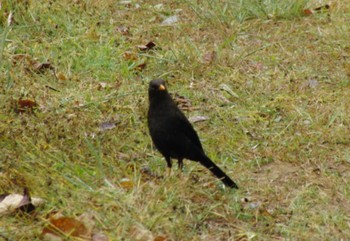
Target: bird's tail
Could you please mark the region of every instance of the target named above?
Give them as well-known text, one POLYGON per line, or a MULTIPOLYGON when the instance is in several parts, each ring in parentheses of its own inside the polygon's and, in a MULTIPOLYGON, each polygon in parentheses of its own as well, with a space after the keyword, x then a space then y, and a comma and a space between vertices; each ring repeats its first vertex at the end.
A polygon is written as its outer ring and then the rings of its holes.
POLYGON ((236 189, 238 189, 238 188, 237 184, 220 169, 209 157, 205 156, 204 160, 201 160, 200 163, 208 169, 218 178, 228 187, 236 189))

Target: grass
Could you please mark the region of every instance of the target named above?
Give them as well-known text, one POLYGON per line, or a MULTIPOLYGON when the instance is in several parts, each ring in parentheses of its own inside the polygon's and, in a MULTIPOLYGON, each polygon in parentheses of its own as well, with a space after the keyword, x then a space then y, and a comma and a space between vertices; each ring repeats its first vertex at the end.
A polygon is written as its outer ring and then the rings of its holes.
POLYGON ((349 54, 349 26, 345 24, 350 14, 348 1, 334 3, 329 10, 306 16, 301 15, 303 9, 321 6, 326 3, 319 1, 285 1, 291 4, 274 1, 241 1, 238 6, 220 1, 169 1, 160 5, 155 1, 125 3, 106 0, 97 4, 93 1, 7 1, 1 8, 0 91, 0 192, 20 193, 26 185, 33 196, 45 199, 45 206, 38 208, 36 217, 26 217, 10 214, 3 216, 0 221, 0 234, 10 240, 38 240, 47 222, 47 215, 56 210, 72 218, 87 212, 92 213, 96 221, 96 229, 106 234, 111 240, 139 240, 135 235, 146 232, 149 240, 164 237, 170 240, 346 240, 349 236, 349 141, 350 106, 348 102, 350 77, 349 54), (199 165, 186 161, 183 175, 174 170, 170 177, 154 178, 166 174, 166 164, 160 154, 153 149, 147 129, 146 115, 148 106, 147 87, 149 80, 160 77, 166 78, 171 92, 186 96, 193 107, 185 113, 189 116, 209 116, 209 120, 195 124, 207 154, 241 186, 239 191, 224 190, 218 181, 199 165), (39 106, 33 113, 17 114, 13 106, 20 98, 34 100, 39 106), (140 52, 135 46, 155 42, 158 48, 147 52, 140 52), (160 25, 163 20, 172 15, 179 16, 180 21, 171 26, 160 25), (36 63, 50 62, 55 71, 34 69, 36 63), (100 131, 100 125, 105 122, 117 123, 114 129, 100 131), (8 27, 6 18, 11 11, 15 21, 8 27), (130 34, 121 33, 120 26, 128 27, 130 34), (136 66, 147 63, 145 68, 140 70, 136 66), (216 57, 203 58, 214 52, 216 57), (126 52, 135 57, 126 57, 126 52))

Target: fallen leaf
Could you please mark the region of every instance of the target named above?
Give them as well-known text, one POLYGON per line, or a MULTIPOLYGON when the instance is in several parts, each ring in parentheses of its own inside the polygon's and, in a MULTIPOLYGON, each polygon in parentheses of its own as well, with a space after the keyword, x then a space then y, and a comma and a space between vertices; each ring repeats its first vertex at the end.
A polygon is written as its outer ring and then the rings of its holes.
POLYGON ((82 222, 86 228, 87 230, 85 234, 90 237, 94 228, 96 223, 95 222, 94 214, 91 212, 85 212, 78 217, 78 221, 82 222))
POLYGON ((107 241, 109 240, 107 236, 105 234, 101 233, 95 233, 94 235, 93 233, 92 240, 93 241, 107 241))
POLYGON ((179 20, 179 18, 178 17, 174 15, 175 16, 171 16, 165 19, 161 24, 162 25, 171 25, 178 22, 179 20))
POLYGON ((17 113, 33 113, 34 110, 38 105, 35 101, 27 99, 19 99, 15 105, 14 111, 17 113))
POLYGON ((21 211, 29 213, 31 212, 37 207, 43 204, 44 200, 40 198, 36 198, 36 197, 31 198, 29 194, 28 189, 24 188, 24 193, 23 195, 19 194, 4 194, 0 195, 0 214, 4 214, 9 213, 16 211, 21 211))
POLYGON ((192 123, 194 123, 208 120, 210 118, 206 116, 191 116, 193 117, 189 117, 189 121, 192 123))
POLYGON ((97 86, 97 89, 100 90, 107 88, 105 87, 109 87, 109 86, 106 82, 99 82, 97 86))
MULTIPOLYGON (((10 26, 14 24, 12 23, 16 22, 14 20, 14 16, 12 11, 11 11, 8 16, 7 19, 7 26, 10 26)), ((0 8, 1 10, 1 6, 0 8)))
POLYGON ((220 84, 220 89, 224 90, 232 96, 236 98, 240 98, 239 97, 227 84, 220 84))
POLYGON ((154 48, 156 45, 154 42, 151 41, 149 42, 145 45, 139 45, 137 46, 140 51, 148 51, 154 48))
POLYGON ((48 236, 64 237, 68 235, 74 237, 78 237, 87 240, 89 240, 88 230, 82 222, 70 217, 62 217, 56 219, 52 218, 51 217, 49 225, 43 229, 42 234, 44 237, 48 234, 51 234, 48 236))
POLYGON ((315 88, 319 85, 319 83, 317 79, 315 79, 311 78, 307 80, 306 85, 307 86, 310 88, 314 89, 315 88))
POLYGON ((314 13, 323 12, 329 11, 330 7, 330 4, 325 4, 325 5, 312 9, 314 10, 310 9, 304 9, 303 11, 304 15, 308 15, 307 16, 314 14, 314 13))
POLYGON ((56 76, 57 78, 58 79, 63 81, 67 80, 66 74, 65 76, 62 72, 58 72, 56 76))
POLYGON ((12 62, 15 66, 16 65, 20 62, 26 61, 30 61, 31 57, 29 55, 25 54, 16 54, 12 56, 12 62))
POLYGON ((101 131, 111 130, 112 129, 116 127, 116 124, 112 122, 104 122, 102 123, 101 123, 99 127, 101 131))
POLYGON ((153 7, 157 10, 161 10, 162 9, 164 5, 161 3, 157 4, 153 7))
POLYGON ((144 227, 140 224, 132 226, 132 227, 130 231, 130 240, 139 241, 153 241, 154 239, 152 232, 144 227))
POLYGON ((170 93, 171 97, 172 97, 176 104, 181 110, 186 111, 191 111, 193 109, 191 103, 190 99, 187 98, 176 93, 174 96, 172 93, 170 93))
POLYGON ((148 63, 144 63, 137 65, 135 68, 136 70, 141 71, 146 68, 147 64, 148 63))
POLYGON ((35 206, 32 203, 31 198, 29 192, 27 188, 24 188, 23 197, 21 201, 16 209, 23 212, 28 213, 30 213, 34 211, 35 210, 35 206))
POLYGON ((313 11, 310 9, 304 9, 303 11, 304 15, 308 16, 313 14, 313 11))
POLYGON ((122 188, 129 190, 133 188, 134 186, 133 182, 129 179, 127 178, 123 178, 119 183, 122 188))
POLYGON ((7 193, 3 193, 5 194, 1 194, 0 197, 0 203, 10 194, 7 193))
POLYGON ((150 42, 146 44, 146 47, 149 49, 151 49, 155 47, 156 45, 154 42, 150 41, 150 42))
POLYGON ((43 63, 37 62, 32 65, 32 70, 39 73, 43 73, 44 71, 48 69, 53 70, 54 70, 54 68, 50 62, 45 62, 43 63))
POLYGON ((209 64, 211 63, 216 59, 217 55, 216 51, 209 51, 211 52, 206 52, 208 53, 204 54, 202 58, 204 63, 209 64))
POLYGON ((314 11, 330 10, 328 9, 330 9, 330 5, 329 4, 325 4, 325 5, 315 8, 314 11))
MULTIPOLYGON (((124 52, 123 57, 125 60, 137 60, 137 57, 135 53, 129 51, 125 51, 127 52, 124 52)), ((146 45, 145 48, 147 48, 146 45)))
POLYGON ((125 26, 118 26, 116 29, 119 33, 125 36, 126 36, 130 35, 129 28, 125 26))
POLYGON ((142 167, 140 171, 143 177, 146 177, 146 180, 149 180, 150 178, 155 179, 159 179, 163 178, 162 176, 155 174, 157 173, 152 172, 152 170, 147 166, 143 166, 145 167, 142 167))
POLYGON ((167 237, 163 236, 158 236, 156 237, 155 237, 153 241, 163 241, 167 240, 167 237))

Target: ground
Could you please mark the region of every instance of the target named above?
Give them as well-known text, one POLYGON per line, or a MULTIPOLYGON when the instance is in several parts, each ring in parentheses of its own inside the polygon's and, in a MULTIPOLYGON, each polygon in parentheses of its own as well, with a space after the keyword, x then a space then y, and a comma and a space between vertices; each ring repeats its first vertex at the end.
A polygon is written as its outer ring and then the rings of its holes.
MULTIPOLYGON (((347 240, 350 236, 350 171, 350 98, 350 48, 349 1, 256 1, 252 0, 239 3, 224 3, 220 1, 171 0, 166 2, 148 1, 30 1, 6 1, 0 5, 0 81, 0 159, 0 193, 22 193, 25 186, 33 197, 42 197, 45 205, 38 206, 33 214, 25 215, 14 213, 0 214, 0 240, 40 240, 53 212, 73 219, 88 212, 94 219, 94 230, 114 240, 347 240), (153 146, 147 129, 148 83, 155 78, 165 78, 169 91, 181 102, 186 116, 206 119, 193 124, 199 135, 206 153, 240 186, 239 190, 228 190, 198 163, 186 161, 183 174, 174 166, 171 176, 167 175, 166 162, 153 146)), ((65 240, 75 239, 66 234, 65 240)))

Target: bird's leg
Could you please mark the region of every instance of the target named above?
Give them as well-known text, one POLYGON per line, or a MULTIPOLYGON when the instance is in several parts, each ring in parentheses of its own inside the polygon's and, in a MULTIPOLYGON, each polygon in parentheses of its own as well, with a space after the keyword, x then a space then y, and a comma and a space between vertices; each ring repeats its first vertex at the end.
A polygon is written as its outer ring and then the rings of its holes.
POLYGON ((170 157, 165 157, 167 163, 168 171, 168 176, 171 176, 172 165, 172 161, 170 157))
POLYGON ((183 166, 183 158, 178 158, 178 175, 181 179, 182 178, 183 166))
POLYGON ((179 158, 178 161, 178 168, 182 173, 183 169, 183 158, 179 158))

